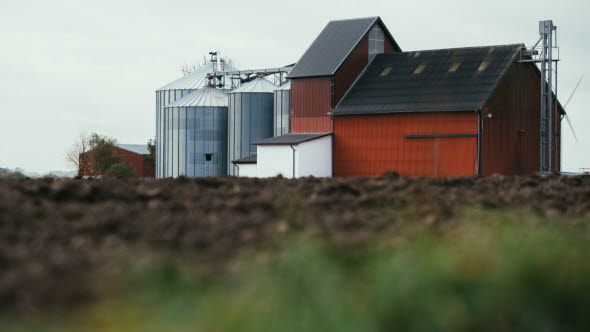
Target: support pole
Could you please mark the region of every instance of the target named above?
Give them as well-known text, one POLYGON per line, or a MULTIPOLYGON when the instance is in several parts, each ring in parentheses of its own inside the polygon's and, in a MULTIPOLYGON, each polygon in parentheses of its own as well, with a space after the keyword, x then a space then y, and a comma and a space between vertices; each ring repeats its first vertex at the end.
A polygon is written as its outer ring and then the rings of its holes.
POLYGON ((552 140, 553 136, 552 129, 553 87, 553 63, 552 59, 553 43, 553 26, 552 21, 549 22, 548 43, 548 57, 547 61, 548 79, 547 77, 548 83, 547 91, 548 89, 547 100, 547 166, 547 171, 550 172, 552 171, 552 140))
POLYGON ((554 77, 553 61, 554 63, 553 54, 554 44, 553 33, 556 29, 551 20, 539 22, 539 31, 542 44, 541 56, 540 60, 541 66, 541 108, 540 116, 541 120, 540 127, 540 172, 552 172, 553 150, 553 121, 554 99, 556 102, 556 97, 552 91, 557 82, 557 71, 554 77))
POLYGON ((546 172, 546 103, 547 85, 547 81, 546 76, 547 72, 546 68, 547 64, 546 60, 547 56, 547 39, 545 25, 545 21, 540 22, 539 31, 542 39, 541 43, 542 47, 541 54, 541 95, 540 126, 540 172, 546 172))

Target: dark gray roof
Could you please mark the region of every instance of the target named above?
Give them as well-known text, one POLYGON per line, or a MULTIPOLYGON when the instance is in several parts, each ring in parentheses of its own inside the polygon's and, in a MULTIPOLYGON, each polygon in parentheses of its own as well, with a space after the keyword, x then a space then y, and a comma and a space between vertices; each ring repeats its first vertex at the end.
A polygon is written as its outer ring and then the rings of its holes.
POLYGON ((253 143, 256 145, 288 145, 297 144, 330 135, 333 133, 292 133, 284 135, 266 139, 253 143))
POLYGON ((379 23, 387 36, 393 41, 395 47, 399 50, 401 50, 379 17, 364 18, 332 21, 330 21, 297 63, 287 78, 315 77, 320 76, 333 76, 356 46, 375 24, 379 23))
POLYGON ((257 155, 255 154, 250 156, 236 160, 232 161, 233 164, 256 164, 257 162, 257 155))
POLYGON ((357 80, 333 112, 334 115, 371 114, 414 112, 464 111, 481 109, 504 74, 519 54, 522 44, 510 45, 421 51, 377 55, 357 80), (450 72, 450 68, 455 64, 460 64, 455 72, 450 72), (422 64, 424 67, 421 73, 415 73, 422 64), (480 70, 484 63, 489 63, 485 69, 480 70))

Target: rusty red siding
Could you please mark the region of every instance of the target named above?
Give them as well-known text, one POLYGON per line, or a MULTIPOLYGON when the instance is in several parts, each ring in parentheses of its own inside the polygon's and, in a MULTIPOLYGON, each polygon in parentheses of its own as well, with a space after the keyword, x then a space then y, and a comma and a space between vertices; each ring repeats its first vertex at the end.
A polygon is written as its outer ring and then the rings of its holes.
POLYGON ((132 166, 135 172, 138 177, 155 177, 155 168, 147 163, 145 159, 145 155, 138 154, 124 149, 119 148, 115 148, 116 154, 120 157, 122 162, 132 166))
POLYGON ((555 144, 554 145, 555 152, 554 157, 552 160, 552 165, 554 165, 554 172, 561 172, 561 115, 560 108, 556 107, 553 114, 553 133, 555 133, 554 140, 555 144))
POLYGON ((332 107, 335 107, 365 68, 368 63, 369 50, 368 49, 368 35, 362 39, 337 72, 334 79, 334 102, 332 107))
POLYGON ((332 122, 330 118, 327 114, 331 111, 331 97, 332 83, 330 77, 320 77, 316 78, 309 78, 293 79, 291 85, 291 132, 295 133, 324 132, 332 132, 332 122))
POLYGON ((477 137, 406 138, 406 135, 474 134, 478 132, 478 115, 474 112, 464 112, 460 113, 419 113, 357 116, 339 116, 334 118, 334 176, 377 176, 389 171, 395 171, 403 175, 436 177, 470 175, 477 175, 477 137))
MULTIPOLYGON (((531 174, 539 171, 540 167, 540 78, 532 63, 514 63, 499 84, 483 109, 481 149, 481 175, 504 174, 531 174), (491 113, 491 117, 485 116, 491 113)), ((554 156, 552 163, 554 171, 560 171, 560 137, 558 133, 560 129, 560 122, 557 110, 554 115, 554 156)))
POLYGON ((397 51, 397 50, 392 40, 386 36, 384 46, 384 53, 393 53, 397 51))

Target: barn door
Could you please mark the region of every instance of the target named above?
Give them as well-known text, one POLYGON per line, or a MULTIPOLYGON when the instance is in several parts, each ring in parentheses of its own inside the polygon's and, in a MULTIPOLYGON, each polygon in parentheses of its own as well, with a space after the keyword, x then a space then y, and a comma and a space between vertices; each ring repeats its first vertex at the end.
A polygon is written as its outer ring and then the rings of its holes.
POLYGON ((468 176, 477 174, 477 137, 441 137, 433 139, 433 177, 445 177, 468 176))

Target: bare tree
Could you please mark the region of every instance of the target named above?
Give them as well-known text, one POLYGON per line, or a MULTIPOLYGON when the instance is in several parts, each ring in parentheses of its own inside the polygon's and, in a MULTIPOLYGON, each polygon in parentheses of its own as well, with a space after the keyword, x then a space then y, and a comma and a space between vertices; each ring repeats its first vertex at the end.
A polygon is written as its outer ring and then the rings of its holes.
POLYGON ((78 176, 82 176, 88 165, 84 161, 80 161, 84 159, 79 157, 82 155, 89 151, 89 136, 87 132, 83 131, 79 133, 79 137, 76 140, 66 151, 66 160, 69 166, 73 168, 77 169, 78 176))
MULTIPOLYGON (((206 54, 203 54, 202 60, 200 63, 190 64, 190 65, 185 62, 181 67, 181 71, 183 75, 185 75, 205 66, 210 64, 206 54)), ((219 58, 223 61, 228 65, 234 67, 236 66, 234 61, 230 58, 219 58)))
POLYGON ((185 62, 180 68, 183 75, 185 75, 198 69, 199 68, 194 65, 189 65, 185 62))
POLYGON ((185 75, 196 70, 205 66, 209 63, 206 54, 203 54, 203 56, 202 60, 200 64, 197 63, 190 65, 185 62, 184 65, 181 66, 181 72, 185 75))

